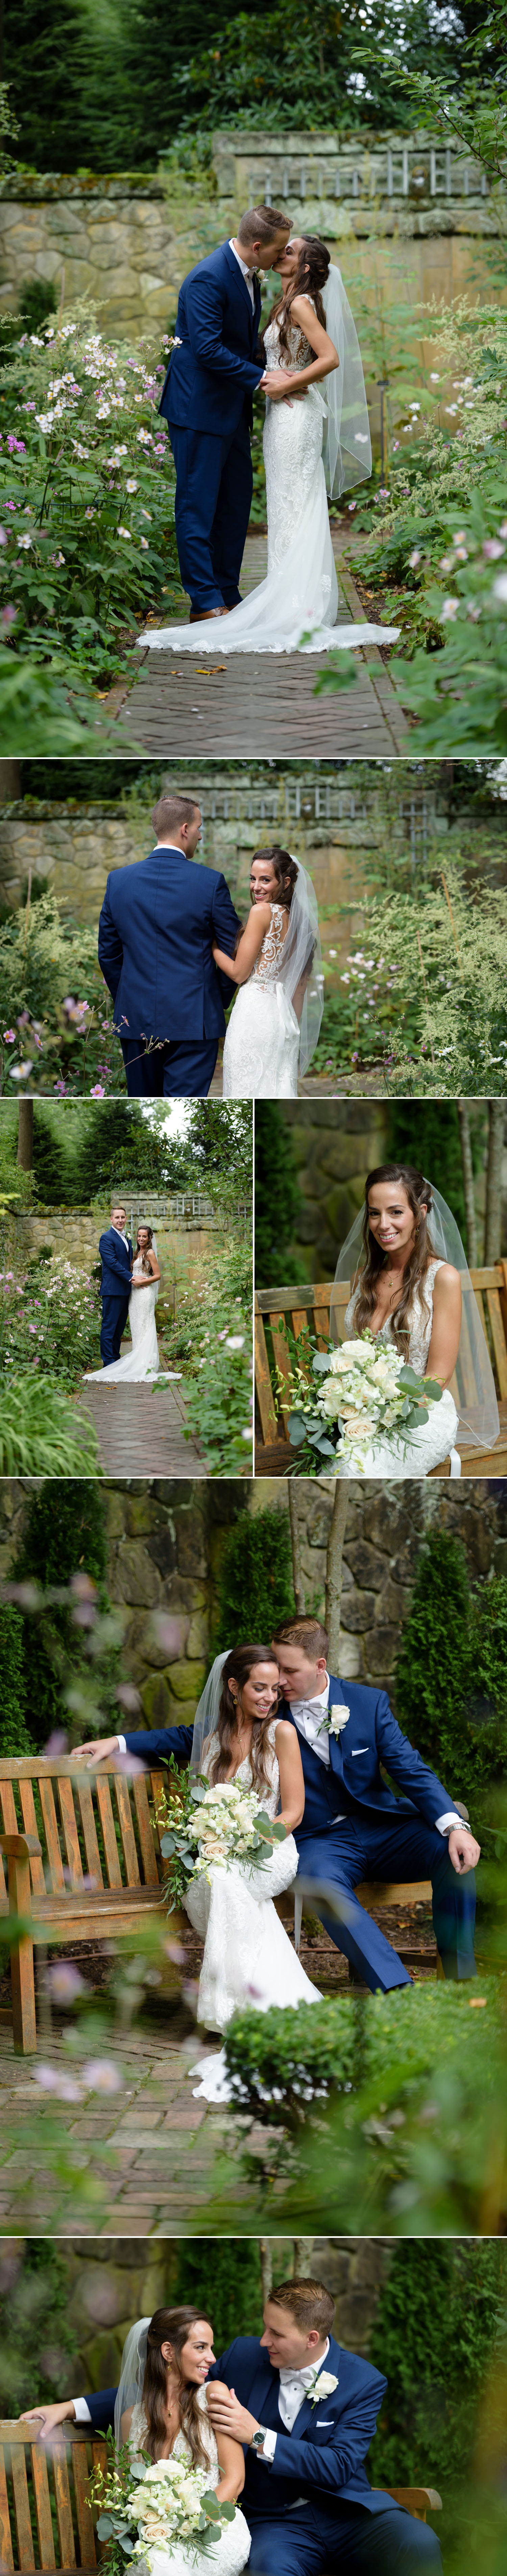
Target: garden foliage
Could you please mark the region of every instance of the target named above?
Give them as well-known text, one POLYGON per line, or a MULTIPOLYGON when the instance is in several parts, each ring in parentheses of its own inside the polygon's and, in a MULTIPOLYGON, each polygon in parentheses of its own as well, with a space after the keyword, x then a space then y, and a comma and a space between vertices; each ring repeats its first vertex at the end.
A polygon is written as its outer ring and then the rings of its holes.
POLYGON ((411 1607, 403 1627, 396 1663, 396 1699, 398 1719, 422 1755, 448 1784, 451 1795, 472 1802, 475 1819, 478 1798, 488 1814, 487 1786, 503 1780, 507 1767, 507 1580, 503 1574, 470 1588, 462 1543, 443 1529, 431 1531, 419 1552, 411 1607))
POLYGON ((294 1599, 289 1518, 287 1512, 268 1505, 252 1517, 246 1510, 239 1515, 227 1539, 220 1563, 214 1652, 230 1650, 231 1643, 249 1638, 270 1646, 274 1630, 280 1623, 294 1615, 294 1599))
MULTIPOLYGON (((63 1688, 80 1689, 88 1667, 88 1644, 94 1629, 82 1624, 79 1596, 47 1602, 43 1597, 54 1591, 67 1592, 74 1576, 86 1575, 95 1588, 94 1597, 101 1620, 107 1621, 110 1610, 107 1582, 107 1551, 104 1495, 96 1485, 89 1491, 85 1480, 78 1480, 71 1473, 64 1481, 46 1482, 31 1495, 25 1531, 13 1565, 12 1578, 17 1585, 36 1587, 40 1605, 15 1614, 23 1623, 23 1692, 33 1743, 41 1751, 54 1731, 68 1726, 68 1711, 63 1688)), ((116 1706, 115 1690, 121 1670, 117 1643, 101 1636, 100 1652, 93 1662, 94 1696, 100 1698, 102 1731, 107 1731, 108 1714, 116 1706)))
POLYGON ((33 1370, 25 1374, 13 1374, 3 1380, 0 1422, 0 1475, 12 1476, 64 1478, 76 1475, 96 1479, 102 1472, 95 1429, 90 1419, 76 1409, 70 1412, 67 1398, 48 1376, 38 1379, 33 1370))

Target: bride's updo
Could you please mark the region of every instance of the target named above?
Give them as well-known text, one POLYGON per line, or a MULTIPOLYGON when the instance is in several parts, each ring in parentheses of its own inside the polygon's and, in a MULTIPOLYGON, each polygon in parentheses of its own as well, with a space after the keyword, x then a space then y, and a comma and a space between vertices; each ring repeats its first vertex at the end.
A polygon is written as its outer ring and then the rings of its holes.
POLYGON ((379 1276, 386 1267, 387 1254, 369 1231, 369 1193, 377 1184, 393 1182, 404 1188, 414 1220, 414 1241, 403 1273, 401 1298, 390 1318, 390 1330, 397 1349, 405 1359, 408 1355, 410 1332, 409 1319, 416 1287, 420 1292, 422 1306, 428 1320, 430 1310, 424 1291, 424 1280, 430 1263, 436 1258, 435 1248, 428 1229, 432 1206, 432 1190, 422 1173, 413 1167, 393 1163, 373 1168, 366 1180, 363 1237, 365 1264, 361 1271, 358 1297, 354 1313, 354 1328, 359 1335, 368 1328, 376 1305, 379 1276))
MULTIPOLYGON (((277 1662, 272 1649, 264 1644, 257 1643, 243 1645, 233 1650, 224 1663, 222 1675, 222 1688, 217 1722, 220 1750, 211 1768, 210 1779, 212 1784, 225 1780, 229 1774, 231 1752, 236 1733, 237 1721, 237 1705, 230 1688, 231 1680, 236 1680, 239 1694, 257 1665, 277 1662)), ((271 1786, 270 1749, 268 1742, 268 1730, 276 1713, 276 1706, 266 1718, 254 1722, 249 1758, 252 1786, 266 1793, 271 1786)))
POLYGON ((180 2428, 184 2431, 191 2450, 193 2466, 209 2466, 209 2454, 202 2442, 202 2418, 197 2401, 198 2392, 196 2386, 185 2382, 181 2365, 181 2352, 188 2339, 191 2327, 204 2319, 202 2309, 189 2306, 179 2306, 172 2310, 162 2308, 154 2313, 148 2328, 147 2353, 142 2392, 142 2402, 147 2424, 147 2433, 143 2447, 153 2462, 161 2457, 167 2435, 166 2418, 167 2380, 168 2365, 160 2349, 164 2343, 171 2343, 174 2369, 179 2381, 178 2394, 180 2428))
POLYGON ((287 850, 283 849, 278 844, 261 846, 252 853, 251 866, 258 860, 270 863, 280 891, 280 900, 286 909, 290 909, 292 898, 297 881, 298 873, 297 863, 287 850))
POLYGON ((327 329, 325 312, 322 300, 322 292, 327 282, 331 263, 327 246, 318 236, 303 237, 296 270, 289 283, 275 302, 269 318, 271 322, 277 320, 279 324, 279 345, 291 363, 287 334, 287 328, 290 322, 290 308, 294 299, 301 295, 311 297, 317 317, 323 328, 327 329))

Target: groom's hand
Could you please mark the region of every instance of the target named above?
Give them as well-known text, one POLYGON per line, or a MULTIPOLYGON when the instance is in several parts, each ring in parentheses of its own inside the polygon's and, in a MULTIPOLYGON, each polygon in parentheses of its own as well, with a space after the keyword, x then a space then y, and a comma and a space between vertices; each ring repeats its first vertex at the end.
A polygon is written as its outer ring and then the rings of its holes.
POLYGON ((73 2399, 62 2403, 42 2404, 25 2412, 20 2421, 32 2424, 35 2429, 35 2437, 42 2441, 47 2439, 67 2420, 75 2421, 75 2409, 73 2399))
POLYGON ((451 1828, 448 1840, 449 1856, 453 1867, 457 1874, 465 1874, 471 1869, 475 1868, 480 1858, 480 1846, 470 1831, 464 1826, 451 1828))
POLYGON ((261 387, 268 395, 270 400, 283 398, 297 388, 298 382, 298 371, 279 369, 275 371, 266 371, 261 381, 261 387))
POLYGON ((242 2444, 251 2442, 253 2435, 259 2428, 257 2419, 237 2400, 233 2389, 229 2390, 221 2383, 213 2383, 206 2385, 206 2401, 210 2417, 215 2434, 220 2433, 227 2434, 242 2444))
POLYGON ((108 1738, 100 1739, 95 1738, 85 1742, 73 1749, 73 1758, 77 1761, 86 1759, 88 1768, 94 1768, 102 1759, 112 1755, 118 1751, 118 1737, 116 1733, 108 1738))

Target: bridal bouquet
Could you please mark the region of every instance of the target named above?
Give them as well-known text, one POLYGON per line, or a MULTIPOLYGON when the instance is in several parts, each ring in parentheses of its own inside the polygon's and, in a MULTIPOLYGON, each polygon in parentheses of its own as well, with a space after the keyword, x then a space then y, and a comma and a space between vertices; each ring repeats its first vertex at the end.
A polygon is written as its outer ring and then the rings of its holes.
POLYGON ((112 2544, 107 2553, 110 2576, 127 2563, 134 2570, 151 2570, 153 2550, 163 2550, 169 2554, 177 2543, 188 2543, 196 2560, 216 2542, 224 2524, 235 2518, 235 2503, 219 2503, 215 2491, 203 2491, 203 2475, 174 2455, 151 2463, 134 2457, 124 2449, 119 2456, 118 2466, 109 2463, 105 2475, 100 2469, 93 2480, 92 2495, 100 2507, 97 2529, 99 2540, 112 2544))
POLYGON ((443 1389, 438 1381, 420 1377, 394 1348, 381 1347, 368 1330, 361 1337, 331 1348, 327 1354, 313 1352, 312 1367, 317 1384, 313 1392, 300 1366, 292 1380, 293 1404, 289 1414, 289 1442, 298 1452, 298 1472, 340 1475, 342 1464, 352 1463, 357 1474, 364 1473, 367 1452, 378 1438, 408 1442, 413 1431, 429 1420, 429 1406, 440 1400, 443 1389))
POLYGON ((169 1911, 182 1902, 191 1878, 205 1875, 209 1882, 212 1867, 226 1868, 237 1859, 252 1873, 271 1857, 274 1844, 286 1838, 286 1827, 280 1820, 274 1822, 263 1809, 257 1791, 243 1789, 235 1779, 213 1785, 188 1773, 179 1775, 177 1787, 171 1783, 157 1810, 157 1820, 161 1834, 161 1853, 171 1864, 169 1875, 171 1901, 169 1911))

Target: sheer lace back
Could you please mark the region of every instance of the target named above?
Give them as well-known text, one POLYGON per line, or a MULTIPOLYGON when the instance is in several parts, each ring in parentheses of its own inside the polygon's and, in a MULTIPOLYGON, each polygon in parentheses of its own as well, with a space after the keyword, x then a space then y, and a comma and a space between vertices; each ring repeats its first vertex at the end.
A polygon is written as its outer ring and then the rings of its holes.
POLYGON ((280 959, 286 936, 286 923, 283 909, 278 903, 271 903, 271 924, 264 936, 259 956, 248 980, 265 986, 276 981, 280 959))
MULTIPOLYGON (((441 1261, 435 1260, 429 1266, 423 1283, 425 1298, 424 1305, 419 1288, 415 1289, 409 1316, 409 1346, 408 1357, 410 1364, 420 1374, 424 1374, 430 1345, 433 1320, 433 1288, 437 1272, 443 1265, 441 1261)), ((382 1347, 392 1347, 394 1342, 392 1327, 394 1318, 388 1317, 374 1337, 382 1347)), ((344 1316, 345 1335, 353 1332, 355 1312, 360 1292, 358 1286, 348 1304, 344 1316)))
MULTIPOLYGON (((316 352, 296 324, 288 322, 285 335, 287 347, 280 345, 280 322, 276 320, 268 325, 263 335, 268 367, 271 371, 291 364, 293 368, 303 369, 314 362, 316 352)), ((313 304, 313 299, 308 299, 313 304)))
MULTIPOLYGON (((202 2439, 208 2454, 207 2463, 196 2463, 196 2471, 203 2493, 210 2484, 210 2474, 212 2482, 217 2483, 219 2475, 219 2465, 216 2439, 207 2410, 205 2388, 201 2387, 197 2392, 197 2403, 203 2418, 202 2439)), ((137 2456, 141 2456, 146 2446, 147 2424, 143 2403, 134 2406, 128 2439, 130 2450, 137 2456)), ((184 2432, 180 2428, 173 2445, 172 2455, 193 2466, 190 2445, 184 2432)))
MULTIPOLYGON (((280 1800, 280 1787, 279 1770, 276 1752, 276 1729, 278 1717, 271 1721, 267 1732, 268 1764, 271 1776, 269 1789, 262 1792, 262 1803, 265 1810, 272 1818, 276 1815, 280 1800)), ((212 1736, 208 1738, 203 1751, 203 1770, 208 1779, 220 1748, 219 1732, 215 1730, 212 1736)), ((253 1786, 248 1755, 242 1762, 234 1776, 241 1786, 249 1789, 253 1786)))

